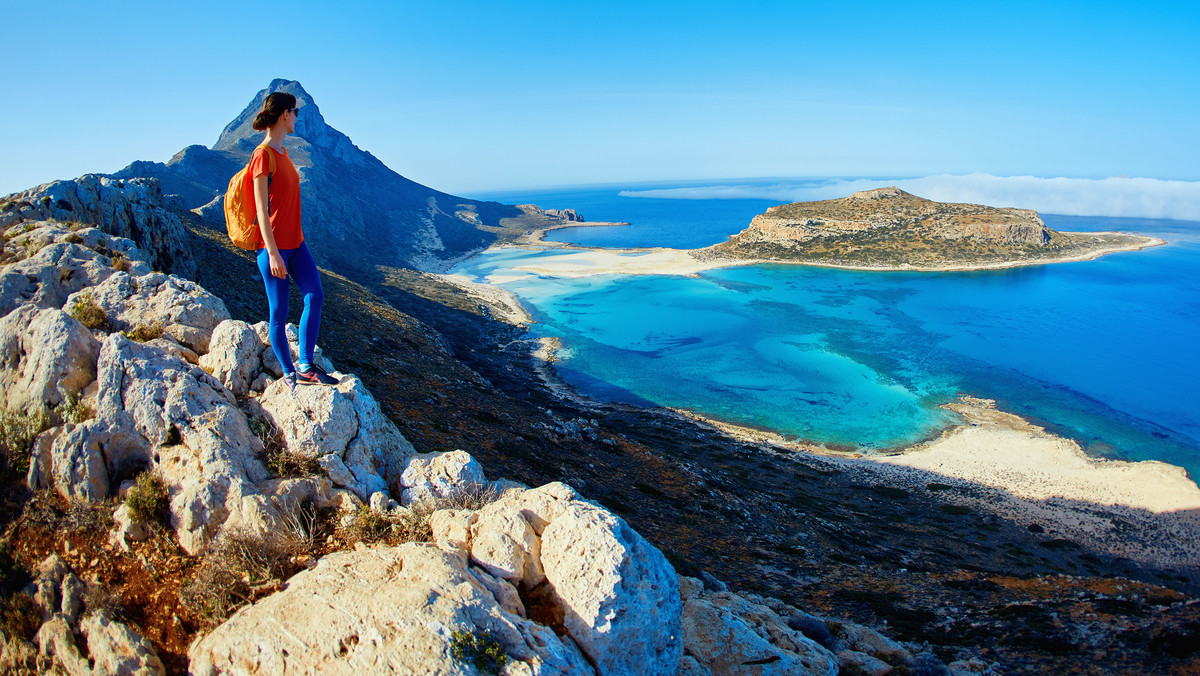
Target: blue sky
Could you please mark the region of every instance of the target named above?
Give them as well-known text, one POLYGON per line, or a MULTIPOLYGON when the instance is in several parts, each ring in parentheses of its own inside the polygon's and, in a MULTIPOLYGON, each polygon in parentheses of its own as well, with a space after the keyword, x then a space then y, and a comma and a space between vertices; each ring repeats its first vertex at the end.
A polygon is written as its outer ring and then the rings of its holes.
POLYGON ((246 13, 247 3, 5 2, 5 38, 0 44, 4 105, 0 107, 0 195, 83 173, 116 171, 135 159, 163 161, 188 144, 212 145, 225 125, 275 76, 299 80, 314 97, 328 122, 404 176, 458 194, 513 187, 778 176, 927 176, 932 174, 1098 178, 1120 176, 1200 181, 1200 10, 1195 3, 1146 2, 927 3, 677 2, 435 2, 274 3, 246 13))

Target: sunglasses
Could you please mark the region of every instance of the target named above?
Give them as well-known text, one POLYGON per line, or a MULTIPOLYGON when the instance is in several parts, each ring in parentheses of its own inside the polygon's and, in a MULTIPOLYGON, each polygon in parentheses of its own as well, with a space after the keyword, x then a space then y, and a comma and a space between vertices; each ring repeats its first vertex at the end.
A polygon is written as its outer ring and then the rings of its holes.
POLYGON ((290 112, 296 115, 298 115, 298 108, 291 108, 286 111, 286 112, 290 112))

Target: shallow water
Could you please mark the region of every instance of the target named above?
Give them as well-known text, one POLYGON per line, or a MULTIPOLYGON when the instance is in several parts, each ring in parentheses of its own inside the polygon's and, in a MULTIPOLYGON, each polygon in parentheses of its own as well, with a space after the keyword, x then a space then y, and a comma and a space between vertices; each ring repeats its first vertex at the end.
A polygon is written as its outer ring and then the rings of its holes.
MULTIPOLYGON (((937 407, 963 392, 998 400, 1000 405, 1080 441, 1091 454, 1107 457, 1165 460, 1200 475, 1200 297, 1200 223, 1138 219, 1079 218, 1044 215, 1047 224, 1061 230, 1134 230, 1168 239, 1168 246, 1106 256, 1095 261, 973 273, 872 273, 783 265, 746 266, 705 272, 696 278, 658 276, 552 279, 510 270, 521 260, 545 253, 511 249, 477 256, 456 270, 472 277, 497 281, 520 296, 538 322, 534 334, 561 337, 564 347, 558 367, 564 378, 598 398, 678 407, 819 442, 883 448, 914 442, 951 422, 951 414, 937 407)), ((557 231, 560 236, 622 230, 623 245, 658 245, 658 231, 685 228, 689 210, 698 223, 686 237, 710 239, 723 227, 737 232, 749 219, 722 227, 726 213, 761 206, 696 200, 652 200, 672 203, 672 222, 640 230, 636 218, 634 227, 557 231)), ((609 197, 613 208, 639 199, 609 197)))

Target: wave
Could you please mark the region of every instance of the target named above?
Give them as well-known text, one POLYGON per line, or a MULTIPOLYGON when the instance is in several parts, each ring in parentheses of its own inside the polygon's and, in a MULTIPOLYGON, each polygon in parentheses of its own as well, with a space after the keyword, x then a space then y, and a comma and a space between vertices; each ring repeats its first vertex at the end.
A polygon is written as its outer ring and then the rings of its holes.
POLYGON ((893 185, 914 194, 937 201, 973 203, 1034 209, 1040 212, 1066 215, 1153 218, 1200 221, 1200 182, 1146 178, 1114 177, 1099 179, 1023 176, 997 176, 981 173, 964 175, 945 174, 903 179, 844 179, 783 181, 620 191, 620 196, 677 199, 763 199, 786 202, 830 199, 847 196, 852 192, 893 185))

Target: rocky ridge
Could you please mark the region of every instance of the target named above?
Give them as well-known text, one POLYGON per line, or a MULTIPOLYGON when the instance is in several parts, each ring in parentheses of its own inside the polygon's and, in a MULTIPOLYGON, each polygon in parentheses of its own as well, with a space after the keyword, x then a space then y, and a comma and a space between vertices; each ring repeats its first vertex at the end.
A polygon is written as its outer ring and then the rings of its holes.
POLYGON ((718 256, 817 263, 833 265, 883 267, 998 267, 1016 262, 1032 262, 1079 257, 1120 247, 1151 244, 1151 239, 1117 233, 1059 233, 1047 227, 1036 211, 969 204, 941 203, 912 195, 894 186, 857 192, 845 198, 778 205, 753 218, 749 226, 722 243, 695 252, 702 257, 718 256))
MULTIPOLYGON (((328 368, 340 381, 336 387, 285 389, 262 328, 231 319, 222 300, 188 279, 152 270, 134 242, 76 224, 36 220, 6 230, 0 301, 9 311, 0 322, 0 375, 8 414, 43 421, 30 447, 25 480, 29 488, 102 507, 115 496, 126 500, 112 515, 111 542, 120 549, 149 536, 153 519, 133 507, 142 477, 154 476, 163 488, 166 531, 189 556, 208 556, 233 544, 302 540, 304 510, 323 511, 347 526, 366 519, 412 520, 430 506, 448 505, 424 515, 429 534, 407 544, 355 547, 314 558, 283 589, 247 605, 191 646, 189 671, 199 674, 283 669, 353 671, 368 666, 434 673, 476 673, 455 642, 464 636, 477 637, 503 655, 503 673, 835 673, 847 664, 879 673, 933 659, 862 626, 812 616, 774 600, 732 594, 719 583, 679 577, 661 553, 619 517, 559 482, 532 489, 505 480, 488 481, 477 461, 463 451, 417 454, 357 377, 328 368), (274 442, 276 455, 314 462, 316 468, 300 476, 281 476, 269 454, 274 442), (448 507, 456 495, 481 488, 491 493, 473 504, 448 507), (311 610, 331 606, 343 609, 335 618, 311 610)), ((80 601, 86 569, 71 569, 52 555, 23 592, 43 613, 34 636, 7 636, 0 662, 12 670, 53 667, 67 673, 164 673, 163 663, 135 627, 80 601)))

